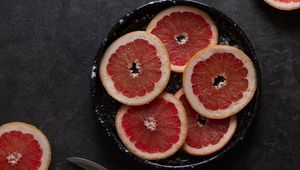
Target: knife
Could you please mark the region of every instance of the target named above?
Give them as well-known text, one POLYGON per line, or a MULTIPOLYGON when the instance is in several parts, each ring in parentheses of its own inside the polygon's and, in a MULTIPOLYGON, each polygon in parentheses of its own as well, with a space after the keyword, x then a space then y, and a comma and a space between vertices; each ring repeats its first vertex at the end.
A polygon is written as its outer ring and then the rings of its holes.
POLYGON ((78 157, 69 157, 71 158, 67 158, 67 160, 73 163, 86 170, 109 170, 100 165, 96 163, 86 159, 78 157))

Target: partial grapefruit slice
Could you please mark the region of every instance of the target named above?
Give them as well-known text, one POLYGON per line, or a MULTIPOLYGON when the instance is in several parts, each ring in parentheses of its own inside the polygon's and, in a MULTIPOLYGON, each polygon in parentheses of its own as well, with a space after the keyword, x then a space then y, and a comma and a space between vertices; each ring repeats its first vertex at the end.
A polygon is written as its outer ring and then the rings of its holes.
POLYGON ((134 107, 131 107, 124 105, 118 111, 115 122, 117 132, 121 140, 130 152, 143 159, 150 160, 159 160, 170 156, 180 149, 183 144, 187 134, 187 120, 183 106, 179 100, 170 94, 165 93, 146 105, 134 107))
POLYGON ((17 122, 9 123, 0 126, 0 169, 3 170, 9 169, 24 170, 47 170, 49 166, 51 159, 51 151, 49 142, 45 136, 40 130, 33 126, 25 123, 17 122))
POLYGON ((287 11, 292 10, 299 9, 300 7, 300 0, 263 0, 267 3, 275 8, 282 10, 289 10, 287 11))
POLYGON ((183 75, 183 85, 185 94, 189 102, 195 111, 208 118, 216 119, 220 119, 228 117, 237 113, 249 103, 255 93, 256 87, 256 72, 253 64, 249 57, 242 51, 233 47, 222 45, 218 45, 198 52, 188 63, 183 75))
POLYGON ((212 119, 206 118, 197 113, 190 105, 185 97, 183 89, 180 89, 175 95, 182 103, 185 109, 188 121, 188 132, 187 137, 183 146, 183 150, 192 155, 201 156, 208 155, 216 152, 223 148, 231 139, 236 129, 237 125, 237 120, 235 115, 229 118, 221 119, 212 119))
POLYGON ((102 83, 106 90, 113 98, 126 105, 142 105, 151 101, 160 94, 167 85, 170 75, 170 64, 167 52, 164 46, 159 39, 155 36, 143 31, 136 31, 127 34, 121 37, 112 43, 105 52, 101 61, 99 72, 102 83))
POLYGON ((213 21, 207 13, 196 8, 188 6, 174 6, 162 11, 153 18, 147 27, 147 32, 150 32, 160 38, 166 47, 170 58, 172 71, 179 72, 183 72, 184 68, 186 64, 193 55, 200 50, 212 45, 216 45, 218 41, 218 32, 216 27, 213 21))

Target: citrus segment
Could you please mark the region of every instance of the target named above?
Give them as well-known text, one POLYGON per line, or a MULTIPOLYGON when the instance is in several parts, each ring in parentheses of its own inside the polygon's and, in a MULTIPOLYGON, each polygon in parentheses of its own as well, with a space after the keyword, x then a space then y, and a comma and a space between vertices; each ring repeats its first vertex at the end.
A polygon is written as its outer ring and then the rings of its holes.
POLYGON ((147 27, 147 31, 157 36, 161 39, 168 51, 171 63, 171 70, 178 72, 182 72, 185 66, 188 61, 196 52, 209 46, 217 44, 217 30, 215 25, 211 18, 204 12, 196 8, 187 6, 176 6, 167 9, 161 12, 155 16, 147 27))
POLYGON ((39 130, 32 126, 27 124, 18 122, 13 122, 15 123, 10 123, 0 126, 0 169, 17 169, 44 170, 48 169, 51 158, 50 146, 46 137, 39 130))
POLYGON ((104 54, 100 66, 99 74, 103 84, 108 93, 114 98, 122 103, 129 105, 141 105, 149 102, 159 95, 165 87, 169 79, 170 73, 170 65, 167 53, 163 45, 157 37, 148 33, 141 31, 135 31, 127 34, 113 42, 104 54))
POLYGON ((175 153, 183 144, 187 133, 187 124, 185 112, 183 107, 179 100, 174 97, 173 95, 165 93, 154 100, 150 103, 142 106, 130 107, 125 105, 121 107, 117 114, 115 123, 118 134, 125 146, 133 153, 139 157, 144 159, 151 160, 163 159, 175 153))
POLYGON ((206 118, 197 113, 190 105, 185 96, 182 88, 175 95, 182 103, 185 109, 187 117, 188 123, 188 132, 187 137, 183 146, 183 149, 187 152, 193 155, 207 155, 215 152, 219 150, 230 140, 234 133, 236 129, 237 123, 235 116, 230 118, 220 119, 212 119, 206 118))
POLYGON ((250 101, 254 94, 256 87, 256 77, 254 65, 249 58, 243 52, 236 48, 228 46, 216 46, 211 48, 201 51, 194 56, 189 63, 184 73, 183 80, 184 91, 192 107, 198 112, 207 118, 222 119, 238 112, 250 101))
POLYGON ((300 7, 300 0, 263 0, 267 3, 275 8, 282 10, 292 10, 299 9, 300 7))

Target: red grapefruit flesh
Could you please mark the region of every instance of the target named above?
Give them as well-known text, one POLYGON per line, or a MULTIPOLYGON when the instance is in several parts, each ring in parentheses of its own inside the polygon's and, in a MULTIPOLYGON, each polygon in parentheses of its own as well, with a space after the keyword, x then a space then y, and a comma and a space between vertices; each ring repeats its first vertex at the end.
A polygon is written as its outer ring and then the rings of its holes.
POLYGON ((196 8, 188 6, 174 6, 163 11, 158 14, 154 17, 150 23, 147 28, 147 32, 150 32, 160 38, 167 49, 170 58, 172 71, 179 72, 183 72, 185 66, 189 59, 197 52, 207 47, 212 45, 216 45, 218 41, 218 32, 216 27, 213 21, 207 13, 196 8))
POLYGON ((236 115, 229 118, 221 119, 212 119, 206 118, 197 113, 190 105, 185 97, 183 89, 180 89, 175 95, 182 103, 185 109, 187 117, 188 123, 188 132, 187 137, 183 146, 183 150, 190 154, 198 156, 202 156, 211 154, 216 152, 223 148, 230 140, 236 130, 237 124, 236 115))
POLYGON ((49 143, 47 139, 43 133, 35 127, 31 125, 25 123, 17 122, 9 123, 0 126, 0 169, 3 170, 47 170, 49 166, 51 159, 51 151, 49 143))
POLYGON ((101 61, 99 72, 102 83, 108 93, 114 98, 120 102, 127 105, 142 105, 151 101, 160 94, 167 85, 170 75, 170 64, 167 52, 164 46, 157 37, 144 31, 135 31, 127 34, 121 37, 111 44, 105 52, 101 61))
POLYGON ((249 57, 245 53, 238 49, 233 47, 222 45, 218 45, 201 51, 194 56, 188 63, 183 75, 183 85, 185 94, 192 107, 199 113, 207 118, 218 119, 225 118, 237 113, 249 103, 255 93, 256 87, 256 72, 253 64, 249 57))
POLYGON ((148 160, 159 160, 170 156, 180 149, 183 144, 187 134, 187 122, 184 109, 180 101, 172 95, 165 93, 160 96, 147 105, 132 107, 124 105, 118 111, 115 122, 117 132, 121 140, 130 152, 143 159, 148 160))
POLYGON ((300 0, 263 0, 267 3, 275 8, 282 10, 289 10, 287 11, 292 10, 299 9, 300 7, 300 0))

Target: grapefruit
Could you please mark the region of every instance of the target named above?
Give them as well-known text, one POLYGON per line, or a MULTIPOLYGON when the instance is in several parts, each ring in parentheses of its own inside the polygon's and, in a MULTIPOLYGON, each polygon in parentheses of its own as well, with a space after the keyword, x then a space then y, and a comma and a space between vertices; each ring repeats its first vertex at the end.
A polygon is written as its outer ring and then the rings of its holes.
POLYGON ((117 132, 121 140, 130 152, 143 159, 148 160, 159 160, 170 156, 180 149, 184 142, 187 134, 187 121, 184 108, 180 101, 171 94, 165 93, 146 105, 132 107, 124 105, 120 108, 116 116, 115 124, 117 132))
POLYGON ((198 52, 189 62, 183 74, 183 85, 185 94, 193 109, 205 117, 213 119, 222 119, 228 117, 237 113, 249 103, 255 93, 256 87, 256 72, 253 64, 249 57, 242 51, 234 47, 223 45, 218 45, 198 52))
POLYGON ((263 0, 267 3, 275 8, 282 10, 292 10, 299 9, 300 7, 300 0, 263 0))
POLYGON ((136 31, 127 34, 119 38, 111 44, 105 52, 100 63, 99 74, 103 85, 109 95, 120 102, 127 105, 142 105, 151 101, 160 94, 167 85, 170 75, 170 64, 167 52, 161 41, 155 36, 143 31, 136 31))
POLYGON ((189 59, 197 52, 207 47, 212 45, 216 45, 218 41, 218 32, 216 27, 213 21, 207 13, 196 8, 188 6, 175 6, 164 10, 155 16, 151 21, 147 27, 147 31, 152 33, 160 38, 167 49, 170 58, 172 71, 179 72, 183 72, 185 66, 189 59))
POLYGON ((185 109, 187 117, 188 123, 188 132, 187 137, 183 146, 183 150, 192 155, 201 156, 208 155, 218 151, 226 145, 229 141, 233 135, 236 129, 237 125, 237 121, 236 116, 231 116, 233 117, 222 119, 212 119, 206 118, 197 113, 190 105, 185 97, 183 89, 180 89, 175 95, 182 103, 185 109))
POLYGON ((0 126, 0 169, 3 170, 47 170, 49 166, 51 159, 51 155, 50 144, 45 136, 40 130, 33 126, 25 123, 17 122, 8 123, 0 126))

